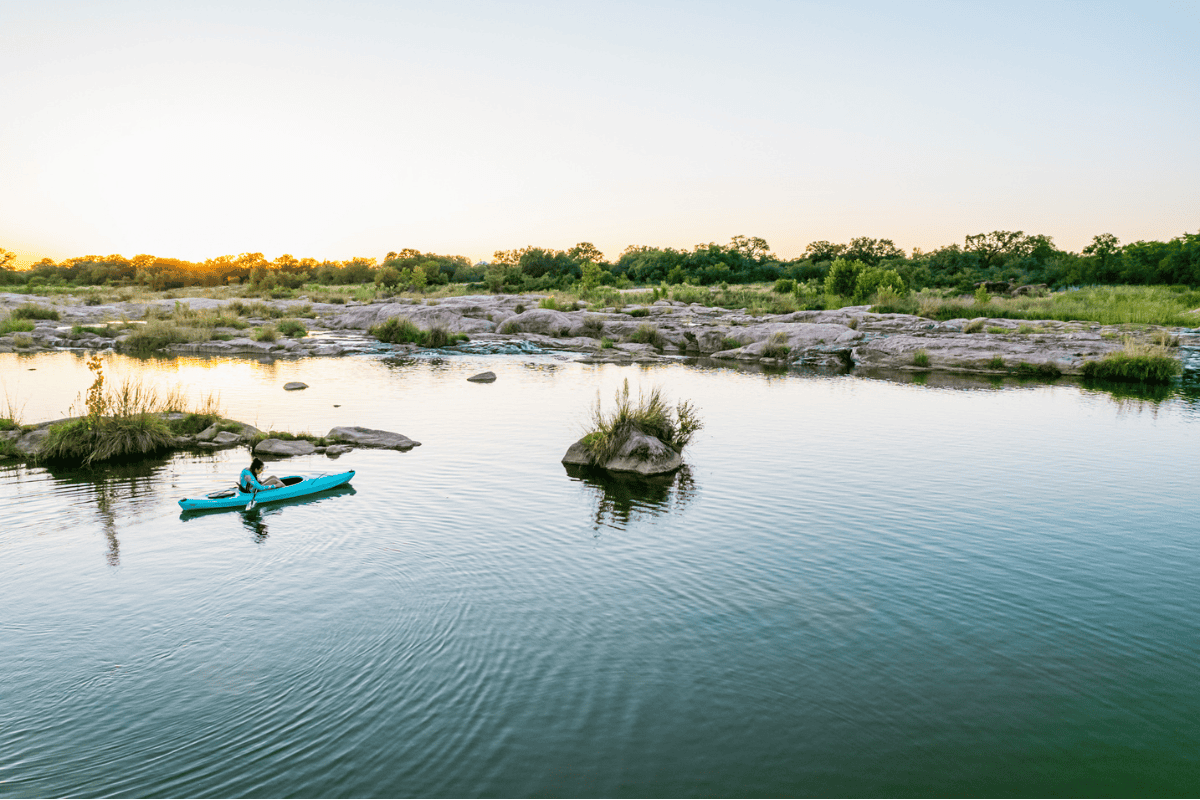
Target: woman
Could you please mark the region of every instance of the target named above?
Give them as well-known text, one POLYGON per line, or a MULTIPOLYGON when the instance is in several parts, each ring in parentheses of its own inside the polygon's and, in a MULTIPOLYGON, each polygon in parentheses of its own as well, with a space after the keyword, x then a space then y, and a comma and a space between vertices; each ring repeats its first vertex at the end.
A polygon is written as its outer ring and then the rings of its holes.
POLYGON ((264 481, 260 481, 259 476, 264 467, 264 462, 256 457, 249 468, 242 470, 238 482, 240 491, 248 493, 276 488, 286 485, 275 476, 271 476, 264 481))

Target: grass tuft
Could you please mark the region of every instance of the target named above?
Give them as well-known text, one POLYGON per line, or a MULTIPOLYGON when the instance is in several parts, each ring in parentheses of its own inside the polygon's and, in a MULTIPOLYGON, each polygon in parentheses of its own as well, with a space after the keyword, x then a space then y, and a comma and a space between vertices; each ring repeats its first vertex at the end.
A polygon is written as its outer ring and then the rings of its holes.
POLYGON ((914 352, 912 362, 914 366, 922 368, 928 367, 930 363, 930 359, 926 350, 922 349, 919 349, 914 352))
POLYGON ((609 414, 603 411, 599 393, 592 411, 591 420, 583 442, 594 464, 602 465, 616 455, 626 443, 631 432, 635 430, 658 439, 679 453, 704 426, 690 402, 681 401, 673 410, 668 406, 659 387, 655 387, 648 393, 640 392, 635 405, 631 397, 628 378, 615 396, 615 408, 609 414))
POLYGON ((1140 344, 1127 339, 1124 350, 1115 352, 1098 361, 1088 361, 1083 366, 1083 376, 1088 379, 1125 382, 1158 383, 1166 383, 1181 372, 1180 362, 1170 356, 1166 346, 1151 344, 1140 344))
POLYGON ((10 317, 14 319, 39 320, 60 320, 60 313, 54 309, 36 305, 31 303, 27 303, 12 310, 10 317))

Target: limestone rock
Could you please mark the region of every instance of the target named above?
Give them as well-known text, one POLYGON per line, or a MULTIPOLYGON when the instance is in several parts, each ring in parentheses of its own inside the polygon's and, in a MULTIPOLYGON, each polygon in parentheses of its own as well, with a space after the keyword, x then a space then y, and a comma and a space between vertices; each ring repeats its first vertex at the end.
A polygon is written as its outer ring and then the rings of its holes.
POLYGON ((331 445, 325 448, 324 451, 327 456, 336 457, 349 452, 355 448, 351 445, 341 444, 331 445))
POLYGON ((221 446, 228 446, 240 443, 242 439, 241 435, 226 431, 220 431, 211 440, 214 445, 221 446))
POLYGON ((485 371, 487 372, 480 373, 467 378, 467 381, 481 383, 490 383, 496 381, 496 376, 494 372, 490 371, 485 371))
POLYGON ((333 427, 327 435, 327 439, 339 442, 345 442, 364 447, 391 449, 406 451, 422 444, 403 435, 397 433, 354 426, 333 427))
POLYGON ((284 384, 283 389, 289 391, 302 390, 308 388, 308 384, 298 381, 294 381, 284 384))
POLYGON ((561 462, 570 465, 593 465, 615 472, 627 472, 645 476, 669 473, 679 468, 683 463, 680 454, 657 438, 635 429, 630 431, 623 445, 612 458, 601 464, 593 464, 582 439, 571 445, 561 462))
POLYGON ((305 455, 312 454, 315 450, 315 444, 306 440, 283 440, 271 438, 261 442, 253 449, 256 455, 286 456, 305 455))

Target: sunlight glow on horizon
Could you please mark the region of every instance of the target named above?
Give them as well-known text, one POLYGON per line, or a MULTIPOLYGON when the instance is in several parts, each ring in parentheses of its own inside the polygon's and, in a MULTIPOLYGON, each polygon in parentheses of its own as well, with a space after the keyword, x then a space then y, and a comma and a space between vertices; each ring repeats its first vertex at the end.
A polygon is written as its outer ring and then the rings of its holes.
POLYGON ((0 244, 27 264, 40 258, 143 253, 195 261, 244 252, 344 260, 408 248, 487 260, 493 252, 532 245, 561 249, 590 240, 612 260, 628 245, 689 247, 742 234, 765 238, 779 257, 798 257, 810 241, 872 236, 928 251, 992 229, 1048 234, 1063 248, 1077 251, 1105 231, 1122 240, 1168 239, 1200 228, 1200 104, 1189 103, 1200 69, 1191 54, 1200 12, 1170 4, 1011 4, 1004 9, 938 3, 902 8, 883 3, 618 4, 598 7, 472 2, 440 7, 366 2, 217 4, 204 9, 81 0, 0 12, 0 99, 9 113, 0 141, 0 244))

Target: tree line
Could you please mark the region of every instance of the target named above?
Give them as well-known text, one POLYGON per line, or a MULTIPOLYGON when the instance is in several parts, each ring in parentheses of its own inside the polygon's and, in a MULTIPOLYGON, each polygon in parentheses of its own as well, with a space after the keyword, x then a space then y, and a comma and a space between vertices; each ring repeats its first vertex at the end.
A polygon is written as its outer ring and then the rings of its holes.
POLYGON ((690 249, 630 245, 615 259, 609 259, 591 243, 583 242, 565 251, 533 246, 494 253, 490 262, 471 263, 465 256, 425 253, 412 249, 389 252, 379 264, 373 257, 333 261, 283 255, 269 262, 260 252, 224 256, 199 262, 153 256, 83 256, 56 262, 47 258, 25 270, 12 269, 13 254, 0 248, 0 284, 35 286, 139 285, 153 290, 245 283, 262 290, 293 289, 308 283, 335 285, 373 283, 390 288, 422 288, 449 283, 466 283, 493 291, 537 291, 606 285, 758 283, 785 280, 839 284, 844 275, 866 273, 906 291, 934 287, 968 292, 983 281, 1049 285, 1053 287, 1112 284, 1200 286, 1200 232, 1163 241, 1139 241, 1122 244, 1111 234, 1097 235, 1079 254, 1059 249, 1049 236, 1018 231, 996 231, 965 236, 964 241, 926 252, 916 249, 907 254, 890 240, 858 236, 846 243, 815 241, 797 259, 775 257, 765 239, 738 235, 726 244, 699 244, 690 249))

